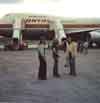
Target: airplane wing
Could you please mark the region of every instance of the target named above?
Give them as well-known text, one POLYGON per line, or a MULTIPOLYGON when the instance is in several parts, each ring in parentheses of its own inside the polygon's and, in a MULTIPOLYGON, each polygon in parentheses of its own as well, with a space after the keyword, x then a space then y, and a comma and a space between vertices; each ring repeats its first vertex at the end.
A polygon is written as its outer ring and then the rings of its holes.
MULTIPOLYGON (((70 33, 68 34, 73 33, 86 32, 95 31, 96 30, 100 30, 100 28, 66 28, 64 29, 65 33, 70 33)), ((0 28, 0 30, 42 30, 40 29, 44 30, 48 30, 48 28, 0 28)))
POLYGON ((85 32, 89 32, 97 30, 100 30, 100 28, 69 28, 67 29, 66 27, 65 32, 66 33, 71 34, 72 33, 76 33, 85 32))

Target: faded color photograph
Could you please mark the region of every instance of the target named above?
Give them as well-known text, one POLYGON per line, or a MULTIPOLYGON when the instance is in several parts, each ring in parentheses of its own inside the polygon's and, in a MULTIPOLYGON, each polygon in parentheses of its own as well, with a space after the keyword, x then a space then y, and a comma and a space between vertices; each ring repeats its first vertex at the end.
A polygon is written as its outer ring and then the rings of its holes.
POLYGON ((40 0, 0 0, 0 103, 100 103, 100 15, 99 11, 100 7, 100 4, 99 0, 40 0))

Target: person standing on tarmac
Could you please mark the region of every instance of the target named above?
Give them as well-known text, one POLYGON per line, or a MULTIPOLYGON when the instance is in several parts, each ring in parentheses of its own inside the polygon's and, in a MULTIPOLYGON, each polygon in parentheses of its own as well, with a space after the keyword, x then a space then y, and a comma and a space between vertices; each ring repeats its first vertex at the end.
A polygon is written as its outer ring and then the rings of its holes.
POLYGON ((41 37, 40 42, 38 46, 38 56, 40 64, 39 66, 38 77, 39 80, 46 80, 47 78, 47 65, 45 55, 45 41, 43 37, 42 39, 41 37))
POLYGON ((54 62, 53 71, 53 76, 56 77, 60 77, 59 73, 58 72, 58 64, 59 60, 58 49, 58 40, 56 38, 53 42, 52 49, 53 58, 54 62))
POLYGON ((66 51, 69 58, 70 72, 69 74, 73 76, 76 76, 76 59, 75 61, 76 57, 77 49, 77 44, 70 38, 72 37, 68 37, 67 43, 68 41, 67 46, 67 51, 66 51))
POLYGON ((83 44, 84 50, 83 48, 83 52, 85 55, 88 54, 88 41, 85 41, 83 44))

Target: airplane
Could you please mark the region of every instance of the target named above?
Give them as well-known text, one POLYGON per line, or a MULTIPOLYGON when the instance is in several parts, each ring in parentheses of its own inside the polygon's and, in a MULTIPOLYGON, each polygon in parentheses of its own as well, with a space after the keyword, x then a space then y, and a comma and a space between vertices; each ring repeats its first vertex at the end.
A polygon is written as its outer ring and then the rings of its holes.
POLYGON ((97 30, 93 31, 89 32, 89 33, 91 37, 91 42, 90 43, 91 47, 100 47, 100 30, 97 30))
POLYGON ((88 41, 90 47, 94 47, 93 46, 94 43, 96 47, 100 47, 100 28, 80 28, 82 29, 77 28, 79 29, 75 28, 73 29, 65 29, 66 36, 67 35, 68 35, 75 39, 77 41, 82 40, 80 41, 86 42, 84 41, 88 41))
MULTIPOLYGON (((65 33, 66 36, 61 35, 61 37, 60 38, 56 38, 60 41, 64 38, 65 38, 69 35, 73 38, 77 40, 75 41, 82 40, 83 42, 87 40, 88 40, 89 43, 91 47, 95 46, 92 44, 96 44, 94 45, 100 47, 100 29, 98 28, 90 28, 92 29, 88 28, 81 28, 83 29, 76 28, 78 29, 74 28, 73 29, 71 28, 72 29, 67 28, 69 29, 64 29, 65 33)), ((36 31, 40 30, 44 31, 43 30, 45 31, 49 29, 46 28, 0 28, 0 29, 5 30, 22 30, 20 31, 27 30, 27 31, 34 30, 38 30, 36 31)), ((21 42, 21 47, 24 47, 22 44, 21 42)), ((26 49, 26 45, 25 43, 25 47, 26 49)), ((59 45, 61 45, 60 43, 59 45)))
MULTIPOLYGON (((90 19, 92 18, 84 19, 71 19, 55 17, 44 16, 44 17, 48 18, 48 23, 44 24, 38 24, 44 26, 45 25, 44 27, 29 27, 31 26, 27 27, 24 27, 20 28, 16 27, 8 28, 0 28, 0 30, 7 30, 13 32, 19 30, 23 33, 24 33, 24 36, 26 36, 26 40, 30 35, 31 40, 33 35, 34 36, 37 36, 37 39, 35 40, 39 39, 40 35, 42 34, 46 36, 46 39, 48 39, 47 37, 49 37, 46 35, 53 36, 49 38, 50 39, 52 40, 54 38, 58 39, 60 45, 63 42, 61 42, 64 37, 65 39, 67 35, 70 35, 72 37, 77 38, 75 39, 86 41, 88 39, 89 43, 91 40, 91 42, 95 41, 95 38, 98 45, 99 43, 99 41, 100 37, 98 32, 98 34, 96 33, 90 33, 93 31, 99 30, 100 28, 100 19, 90 19), (80 25, 80 24, 84 24, 83 27, 81 26, 80 25), (47 25, 50 25, 50 27, 49 29, 47 25), (74 26, 72 25, 77 25, 79 26, 74 26), (99 38, 98 39, 98 41, 96 38, 95 37, 99 38), (89 26, 87 25, 90 24, 89 26), (95 36, 93 36, 94 34, 95 36), (85 25, 87 26, 84 26, 85 25), (51 31, 53 32, 50 32, 51 31)), ((26 21, 31 22, 29 21, 34 21, 33 17, 34 19, 35 17, 35 22, 37 18, 42 18, 40 17, 42 16, 35 16, 32 14, 27 14, 29 15, 25 14, 25 15, 16 13, 15 14, 11 14, 7 15, 4 16, 5 19, 13 19, 9 21, 13 21, 14 17, 17 21, 17 19, 25 17, 27 18, 26 21)), ((34 25, 36 24, 28 23, 26 24, 29 25, 34 25)), ((35 39, 34 37, 32 38, 35 39)), ((37 26, 37 24, 35 25, 37 26)), ((43 15, 42 17, 43 18, 43 15)))

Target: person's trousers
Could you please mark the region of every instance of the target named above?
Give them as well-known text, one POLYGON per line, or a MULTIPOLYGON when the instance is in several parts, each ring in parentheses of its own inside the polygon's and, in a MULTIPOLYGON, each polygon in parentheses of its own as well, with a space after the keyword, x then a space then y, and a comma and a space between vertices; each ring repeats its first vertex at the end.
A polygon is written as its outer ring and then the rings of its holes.
POLYGON ((39 59, 40 63, 38 74, 38 79, 41 80, 46 80, 47 78, 47 67, 46 60, 42 58, 39 59))
POLYGON ((88 48, 84 48, 84 53, 85 55, 88 54, 88 48))
POLYGON ((75 76, 76 74, 76 68, 75 57, 71 57, 69 58, 70 70, 70 75, 71 75, 75 76))
POLYGON ((54 63, 53 72, 53 76, 59 76, 58 69, 58 60, 54 59, 54 63))

